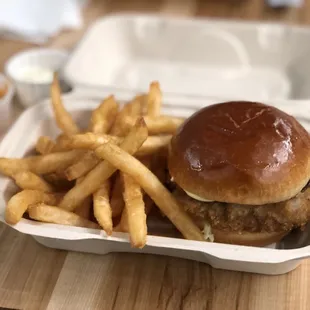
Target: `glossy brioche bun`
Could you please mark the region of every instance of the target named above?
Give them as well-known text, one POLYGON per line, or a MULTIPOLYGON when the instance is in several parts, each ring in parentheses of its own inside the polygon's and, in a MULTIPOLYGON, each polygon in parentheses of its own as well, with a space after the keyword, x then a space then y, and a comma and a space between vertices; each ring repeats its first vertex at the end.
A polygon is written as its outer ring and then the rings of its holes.
POLYGON ((169 149, 168 167, 171 175, 176 183, 184 190, 207 200, 231 203, 258 205, 279 202, 289 199, 299 193, 309 180, 310 176, 310 137, 307 131, 291 116, 273 107, 254 102, 239 101, 216 104, 203 108, 186 120, 172 139, 169 149))
POLYGON ((216 229, 212 229, 212 233, 214 236, 214 241, 218 243, 234 244, 238 245, 255 246, 266 246, 279 241, 286 235, 290 232, 262 232, 258 233, 242 232, 243 233, 229 232, 221 231, 216 229))

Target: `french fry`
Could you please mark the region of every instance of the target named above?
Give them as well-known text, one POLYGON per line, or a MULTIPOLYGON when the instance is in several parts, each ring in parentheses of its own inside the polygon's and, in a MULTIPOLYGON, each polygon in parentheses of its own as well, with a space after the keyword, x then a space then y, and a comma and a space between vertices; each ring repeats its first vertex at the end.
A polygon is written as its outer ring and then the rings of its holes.
MULTIPOLYGON (((151 166, 151 170, 154 174, 159 180, 159 181, 167 187, 167 180, 169 177, 167 165, 167 150, 162 150, 157 153, 153 155, 151 166)), ((160 211, 160 214, 164 217, 166 217, 164 213, 160 211)))
MULTIPOLYGON (((119 181, 120 186, 116 188, 118 189, 114 192, 115 196, 115 203, 113 200, 113 195, 111 198, 111 205, 115 204, 114 208, 118 208, 119 212, 118 217, 121 213, 121 218, 119 223, 114 229, 115 231, 128 232, 128 215, 127 210, 128 209, 124 208, 125 204, 122 193, 124 192, 124 184, 122 176, 121 178, 121 173, 118 174, 119 178, 116 179, 116 181, 119 181)), ((150 198, 149 196, 144 193, 143 198, 143 199, 145 206, 145 215, 149 214, 154 203, 150 198)), ((139 159, 143 165, 144 165, 149 168, 151 166, 152 158, 148 156, 139 159)), ((113 211, 113 206, 112 209, 113 211)))
MULTIPOLYGON (((145 121, 147 125, 149 132, 150 135, 167 134, 174 134, 179 127, 183 124, 184 120, 183 118, 174 117, 166 116, 160 116, 153 118, 154 117, 145 116, 145 121)), ((123 128, 129 128, 134 122, 133 118, 131 117, 127 117, 127 116, 123 118, 123 128)))
MULTIPOLYGON (((110 96, 96 109, 93 111, 90 123, 90 129, 95 133, 106 133, 111 127, 113 123, 118 110, 118 106, 114 98, 114 96, 110 96)), ((80 160, 66 170, 66 175, 69 180, 73 180, 82 176, 83 176, 93 169, 100 161, 92 151, 88 151, 82 156, 80 160)), ((59 140, 60 145, 64 148, 66 147, 68 148, 72 147, 77 139, 73 139, 69 136, 65 137, 60 137, 59 140)), ((79 141, 83 141, 87 140, 89 141, 94 136, 90 135, 93 133, 87 133, 86 137, 82 135, 79 141)), ((102 139, 108 139, 108 136, 101 136, 102 139)))
MULTIPOLYGON (((111 202, 112 216, 113 218, 122 215, 121 219, 123 220, 123 225, 121 226, 128 226, 127 221, 127 219, 125 215, 126 213, 124 209, 125 203, 123 198, 123 194, 122 194, 124 190, 123 178, 121 176, 119 172, 116 176, 114 184, 112 191, 111 199, 110 204, 111 202)), ((146 165, 148 168, 151 163, 151 158, 149 157, 145 157, 140 159, 144 163, 142 164, 146 165)))
POLYGON ((137 96, 138 99, 140 103, 141 108, 140 115, 144 116, 147 115, 148 110, 147 103, 147 94, 141 94, 137 96))
POLYGON ((149 136, 148 138, 143 144, 139 150, 136 155, 139 156, 144 156, 151 155, 155 153, 164 148, 167 148, 171 140, 172 135, 164 135, 160 136, 149 136))
POLYGON ((110 203, 112 212, 112 218, 117 217, 122 214, 124 207, 124 201, 122 193, 123 193, 123 184, 122 179, 119 173, 116 176, 112 190, 110 203))
MULTIPOLYGON (((91 212, 92 206, 92 196, 89 196, 84 199, 84 200, 76 209, 74 213, 86 219, 90 219, 91 212)), ((76 184, 82 183, 83 177, 82 177, 76 180, 76 184)))
MULTIPOLYGON (((113 95, 104 100, 104 101, 98 108, 94 110, 91 117, 90 126, 89 126, 93 133, 87 133, 84 135, 80 135, 79 141, 84 142, 82 141, 89 140, 93 137, 92 134, 99 133, 103 134, 107 132, 111 127, 113 123, 118 110, 118 105, 115 100, 113 95)), ((68 168, 65 173, 68 179, 69 180, 73 180, 85 175, 95 167, 100 161, 93 152, 89 151, 82 156, 80 160, 68 168)), ((79 139, 73 139, 69 136, 64 136, 59 138, 59 142, 62 148, 67 148, 69 149, 75 147, 74 142, 79 139)), ((100 137, 103 139, 109 139, 109 136, 105 135, 100 137)))
POLYGON ((66 134, 75 134, 79 132, 79 128, 78 127, 73 120, 70 114, 68 113, 63 104, 61 96, 61 92, 57 73, 54 73, 54 78, 51 87, 51 100, 55 118, 57 124, 60 129, 66 134))
POLYGON ((147 98, 147 115, 151 117, 155 117, 160 116, 161 110, 162 98, 162 94, 161 92, 159 83, 156 81, 150 84, 149 92, 147 98))
POLYGON ((59 143, 61 140, 62 139, 68 135, 64 133, 60 133, 55 140, 57 145, 58 143, 59 145, 59 143))
POLYGON ((69 180, 74 180, 85 175, 95 167, 100 161, 100 159, 95 155, 93 151, 88 151, 83 154, 83 155, 80 160, 79 160, 75 163, 66 169, 65 172, 66 178, 69 180))
POLYGON ((111 130, 111 135, 118 136, 125 136, 141 114, 142 110, 141 96, 136 96, 130 103, 126 104, 118 114, 116 117, 114 124, 111 130), (124 122, 125 119, 130 119, 129 123, 124 122))
POLYGON ((18 172, 28 170, 38 175, 47 174, 51 173, 56 171, 65 169, 75 161, 83 151, 81 150, 72 150, 72 151, 53 153, 45 155, 32 156, 25 158, 21 159, 9 158, 0 158, 0 173, 12 177, 18 172))
POLYGON ((55 204, 58 202, 58 198, 56 195, 36 190, 23 190, 15 195, 11 197, 11 198, 8 202, 7 207, 5 213, 5 221, 12 225, 17 224, 21 219, 23 215, 27 210, 29 206, 33 204, 42 202, 50 204, 55 204))
MULTIPOLYGON (((85 145, 85 143, 90 143, 94 146, 96 134, 95 133, 99 133, 103 134, 107 132, 111 127, 113 123, 118 110, 118 106, 113 96, 110 96, 93 112, 91 117, 90 128, 93 132, 93 133, 87 133, 83 135, 68 136, 64 136, 59 138, 59 143, 62 148, 75 148, 77 144, 81 146, 85 145)), ((79 161, 67 169, 66 173, 68 180, 73 180, 81 176, 83 176, 93 169, 100 161, 92 151, 87 151, 82 157, 79 161)), ((114 139, 110 136, 106 135, 101 135, 99 139, 104 141, 107 139, 114 139)))
POLYGON ((105 99, 92 113, 91 119, 90 122, 90 128, 88 129, 94 133, 107 133, 111 128, 113 124, 118 111, 118 105, 113 95, 105 99))
MULTIPOLYGON (((76 184, 64 197, 59 206, 64 209, 72 211, 76 208, 83 199, 96 191, 117 169, 106 161, 102 161, 92 170, 86 175, 84 179, 80 184, 76 184)), ((143 118, 139 118, 134 126, 124 140, 120 146, 128 153, 133 154, 140 148, 143 143, 147 138, 148 132, 143 118)))
POLYGON ((110 202, 109 196, 110 192, 110 180, 106 180, 101 186, 93 195, 94 211, 94 215, 96 219, 100 225, 108 235, 111 235, 113 230, 112 212, 110 202))
POLYGON ((80 216, 76 214, 59 208, 55 206, 48 205, 44 203, 40 203, 38 204, 34 204, 30 206, 28 212, 30 218, 39 221, 48 223, 52 223, 56 224, 73 226, 91 228, 95 229, 99 229, 99 226, 95 223, 80 216))
POLYGON ((147 230, 145 208, 143 198, 143 194, 140 185, 130 176, 126 174, 122 173, 122 175, 124 186, 124 190, 123 197, 125 202, 125 206, 128 224, 128 229, 131 243, 132 247, 139 248, 143 248, 146 243, 147 230))
POLYGON ((59 145, 64 149, 70 150, 71 149, 83 149, 94 150, 99 146, 102 144, 107 141, 112 141, 113 143, 120 144, 123 140, 123 138, 118 137, 105 134, 96 134, 91 132, 87 132, 87 133, 68 136, 64 136, 59 139, 59 145))
MULTIPOLYGON (((128 215, 127 210, 125 207, 122 212, 120 221, 118 224, 114 229, 115 232, 129 232, 128 219, 128 215)), ((148 195, 144 194, 143 201, 144 199, 145 210, 145 214, 148 215, 152 209, 154 205, 154 203, 153 201, 148 195)))
POLYGON ((52 153, 55 148, 56 148, 56 144, 53 140, 46 136, 42 136, 37 140, 36 147, 36 151, 40 154, 44 155, 47 154, 52 153))
MULTIPOLYGON (((143 194, 143 198, 145 207, 145 212, 147 216, 150 212, 154 204, 154 203, 150 197, 144 192, 143 194)), ((153 165, 154 156, 146 156, 139 158, 140 162, 146 167, 151 170, 151 169, 153 165)))
MULTIPOLYGON (((88 132, 89 133, 67 136, 63 137, 60 141, 60 147, 67 150, 74 149, 83 149, 94 150, 105 142, 109 141, 119 145, 123 140, 123 138, 104 134, 96 134, 88 132)), ((149 136, 143 144, 136 155, 140 156, 149 155, 157 152, 162 148, 167 147, 171 140, 171 135, 164 135, 160 136, 149 136)))
POLYGON ((17 185, 22 189, 38 190, 40 191, 47 192, 49 193, 54 192, 54 188, 48 183, 43 179, 37 175, 29 171, 22 171, 14 175, 14 178, 17 185))
POLYGON ((199 228, 194 223, 188 214, 181 207, 173 196, 151 171, 147 168, 138 160, 114 144, 110 143, 106 143, 95 151, 97 156, 109 162, 121 171, 131 176, 145 191, 162 211, 183 235, 185 238, 200 241, 204 241, 203 235, 199 228))

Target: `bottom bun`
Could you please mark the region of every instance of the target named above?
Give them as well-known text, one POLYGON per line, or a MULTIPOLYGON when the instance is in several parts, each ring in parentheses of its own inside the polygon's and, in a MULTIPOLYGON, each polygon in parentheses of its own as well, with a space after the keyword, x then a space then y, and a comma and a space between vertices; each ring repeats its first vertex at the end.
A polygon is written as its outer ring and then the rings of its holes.
POLYGON ((244 232, 240 233, 223 231, 212 228, 212 233, 214 236, 215 242, 222 243, 241 245, 252 246, 266 246, 279 241, 286 235, 290 232, 289 231, 283 232, 274 232, 270 233, 266 232, 256 233, 244 232))

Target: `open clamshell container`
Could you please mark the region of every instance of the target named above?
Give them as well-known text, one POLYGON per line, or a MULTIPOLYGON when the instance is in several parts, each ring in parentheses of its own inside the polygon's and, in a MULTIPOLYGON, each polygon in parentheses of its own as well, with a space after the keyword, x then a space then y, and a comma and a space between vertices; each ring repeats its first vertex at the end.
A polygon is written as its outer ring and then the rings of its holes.
MULTIPOLYGON (((310 48, 310 30, 302 28, 275 25, 233 22, 172 19, 153 16, 127 15, 107 17, 94 24, 73 53, 64 70, 66 78, 73 86, 73 92, 64 96, 64 103, 79 124, 86 126, 91 110, 95 108, 103 97, 113 93, 121 103, 131 99, 137 92, 146 91, 151 80, 160 80, 164 95, 163 114, 187 117, 203 106, 230 99, 247 99, 261 101, 273 105, 294 116, 310 131, 310 83, 305 56, 310 48)), ((14 228, 23 233, 31 235, 40 243, 48 247, 101 254, 112 252, 135 252, 174 256, 205 262, 216 268, 267 274, 282 274, 290 271, 297 267, 303 259, 310 256, 310 225, 303 231, 292 232, 280 242, 265 248, 258 248, 215 243, 191 241, 182 239, 156 236, 148 236, 147 245, 142 249, 131 249, 127 234, 115 233, 110 237, 106 237, 105 231, 43 223, 22 219, 14 228)), ((32 107, 24 112, 4 138, 0 146, 0 157, 22 157, 32 149, 38 137, 42 135, 56 136, 59 132, 54 122, 49 100, 32 107)), ((4 214, 7 201, 16 190, 11 179, 0 177, 0 220, 4 222, 4 214)))

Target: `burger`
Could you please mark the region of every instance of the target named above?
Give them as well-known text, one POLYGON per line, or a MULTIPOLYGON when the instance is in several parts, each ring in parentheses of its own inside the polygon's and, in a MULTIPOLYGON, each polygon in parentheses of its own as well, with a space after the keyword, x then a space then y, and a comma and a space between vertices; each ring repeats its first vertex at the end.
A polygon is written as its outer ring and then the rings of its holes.
POLYGON ((295 118, 274 107, 255 102, 236 101, 221 103, 205 107, 186 120, 173 137, 169 148, 168 167, 171 178, 175 185, 173 191, 176 198, 210 240, 217 242, 243 245, 264 246, 278 241, 295 228, 303 228, 310 219, 310 188, 308 184, 310 176, 310 135, 295 118))

